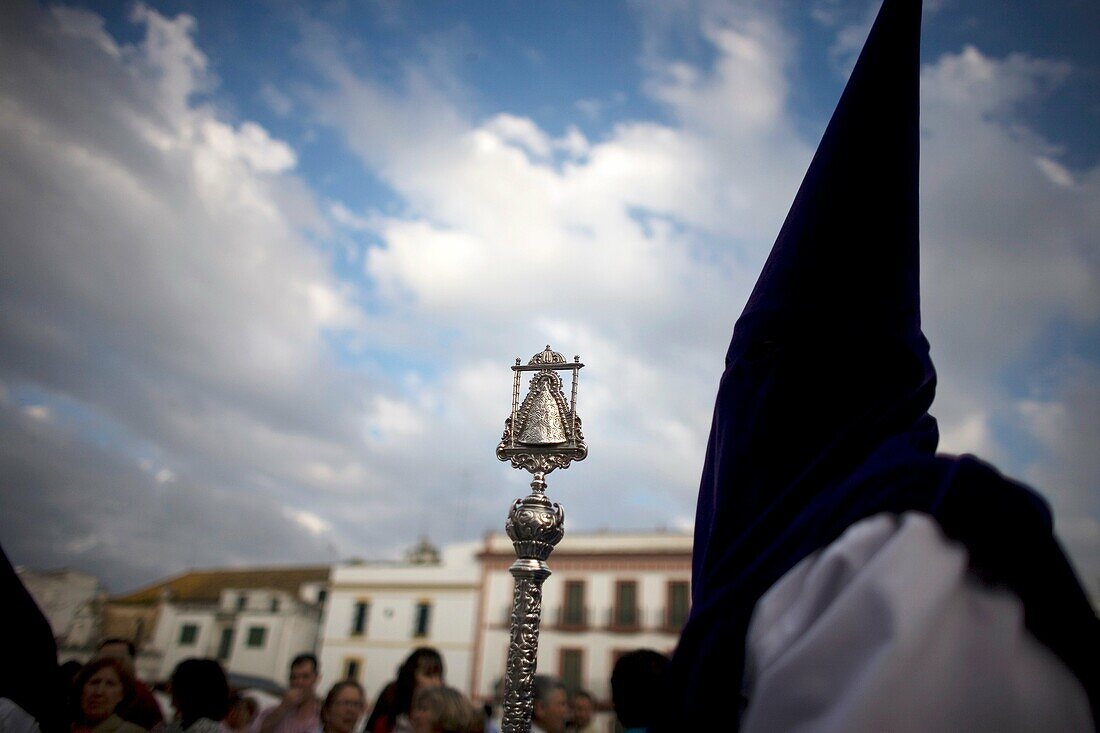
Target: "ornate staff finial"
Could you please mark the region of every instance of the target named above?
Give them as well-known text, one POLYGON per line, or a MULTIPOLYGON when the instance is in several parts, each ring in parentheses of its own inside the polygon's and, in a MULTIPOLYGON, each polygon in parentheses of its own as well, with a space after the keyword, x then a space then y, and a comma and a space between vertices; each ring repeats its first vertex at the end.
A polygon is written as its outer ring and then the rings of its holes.
POLYGON ((551 574, 546 561, 564 534, 564 510, 545 496, 545 475, 557 468, 568 468, 572 461, 582 461, 588 454, 576 408, 578 372, 584 366, 577 355, 571 363, 547 345, 544 351, 534 355, 525 366, 518 357, 512 369, 514 373, 511 416, 506 419, 504 433, 496 451, 497 458, 532 472, 531 495, 514 501, 504 528, 514 544, 517 558, 509 570, 515 580, 504 706, 503 733, 527 733, 530 729, 533 706, 532 682, 536 669, 543 582, 551 574), (571 398, 566 403, 559 371, 572 370, 571 398), (527 395, 521 405, 518 400, 522 372, 533 372, 527 395))

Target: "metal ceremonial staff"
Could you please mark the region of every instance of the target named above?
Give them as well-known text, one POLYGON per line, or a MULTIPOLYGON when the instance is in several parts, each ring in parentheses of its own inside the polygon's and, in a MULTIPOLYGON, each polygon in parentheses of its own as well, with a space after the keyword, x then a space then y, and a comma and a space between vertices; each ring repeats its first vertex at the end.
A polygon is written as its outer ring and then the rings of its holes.
POLYGON ((568 468, 571 462, 583 460, 588 454, 576 408, 578 372, 584 366, 577 355, 571 363, 548 346, 523 366, 517 357, 514 367, 511 416, 506 419, 503 437, 496 450, 497 458, 533 473, 530 494, 512 505, 505 527, 517 556, 509 571, 515 580, 504 700, 503 733, 529 733, 533 708, 532 683, 536 670, 543 583, 551 573, 546 561, 564 534, 564 510, 547 498, 545 476, 556 468, 568 468), (534 372, 527 395, 522 404, 518 403, 521 372, 534 372), (568 404, 562 391, 562 381, 558 372, 572 370, 571 396, 568 404))

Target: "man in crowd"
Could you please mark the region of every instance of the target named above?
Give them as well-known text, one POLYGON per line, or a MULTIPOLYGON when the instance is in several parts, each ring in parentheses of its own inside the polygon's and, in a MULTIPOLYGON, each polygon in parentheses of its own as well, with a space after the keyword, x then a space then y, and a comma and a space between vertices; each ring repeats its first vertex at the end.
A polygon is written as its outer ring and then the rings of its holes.
POLYGON ((258 733, 318 733, 321 729, 320 711, 321 705, 315 690, 319 678, 317 658, 311 654, 300 654, 293 659, 290 666, 289 687, 280 703, 263 711, 257 718, 252 729, 258 733))
POLYGON ((116 637, 103 640, 99 646, 96 658, 111 658, 118 659, 135 679, 135 692, 133 700, 124 709, 119 711, 121 718, 144 728, 150 729, 164 720, 163 712, 149 687, 137 678, 135 671, 136 649, 134 643, 126 639, 116 637))
POLYGON ((564 733, 570 718, 570 709, 567 692, 563 684, 555 678, 544 675, 536 675, 533 679, 533 704, 531 733, 564 733))
POLYGON ((595 707, 594 699, 590 693, 582 689, 578 689, 572 693, 570 701, 572 712, 572 718, 570 729, 576 733, 591 733, 595 730, 592 723, 595 707))

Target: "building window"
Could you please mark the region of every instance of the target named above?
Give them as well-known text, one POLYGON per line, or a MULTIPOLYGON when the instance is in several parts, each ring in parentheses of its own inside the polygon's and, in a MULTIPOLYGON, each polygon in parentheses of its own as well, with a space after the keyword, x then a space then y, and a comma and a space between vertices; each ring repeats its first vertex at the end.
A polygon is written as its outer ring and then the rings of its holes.
POLYGON ((278 597, 273 597, 270 604, 270 609, 272 613, 278 613, 280 605, 280 601, 278 597))
POLYGON ((246 641, 246 645, 251 648, 262 648, 264 645, 266 633, 266 628, 262 627, 254 626, 249 628, 246 641))
POLYGON ((344 659, 344 670, 343 679, 349 680, 360 681, 360 673, 362 665, 361 658, 349 657, 344 659))
POLYGON ((560 650, 559 665, 559 678, 563 685, 571 692, 583 688, 583 649, 564 648, 560 650))
POLYGON ((180 627, 179 641, 178 642, 179 646, 191 646, 195 644, 198 630, 198 626, 194 624, 185 624, 180 627))
POLYGON ((584 603, 585 585, 584 581, 572 580, 565 583, 563 608, 562 609, 561 626, 571 628, 582 628, 587 625, 586 611, 584 603))
POLYGON ((365 601, 358 601, 354 607, 351 631, 351 635, 356 636, 365 634, 369 611, 369 603, 365 601))
POLYGON ((428 636, 429 632, 431 612, 431 603, 422 601, 417 604, 415 614, 413 636, 418 638, 428 636))
POLYGON ((233 627, 223 628, 221 633, 217 655, 218 661, 224 661, 228 659, 232 647, 233 627))
POLYGON ((617 581, 615 595, 615 605, 613 611, 612 626, 619 629, 636 629, 639 625, 639 613, 637 605, 637 583, 633 581, 617 581))
POLYGON ((690 611, 690 586, 688 581, 669 581, 668 588, 666 628, 677 630, 682 628, 686 622, 690 611))
POLYGON ((244 611, 247 605, 247 595, 243 593, 238 596, 236 602, 236 607, 238 611, 244 611))

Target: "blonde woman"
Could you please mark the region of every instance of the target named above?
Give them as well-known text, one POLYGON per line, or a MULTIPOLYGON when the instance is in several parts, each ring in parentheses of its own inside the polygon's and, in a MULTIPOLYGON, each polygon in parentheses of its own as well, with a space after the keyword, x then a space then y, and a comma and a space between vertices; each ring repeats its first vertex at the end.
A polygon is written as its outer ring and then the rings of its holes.
POLYGON ((410 716, 414 733, 482 733, 484 729, 484 718, 463 694, 453 688, 445 687, 431 687, 418 690, 414 696, 410 716))

